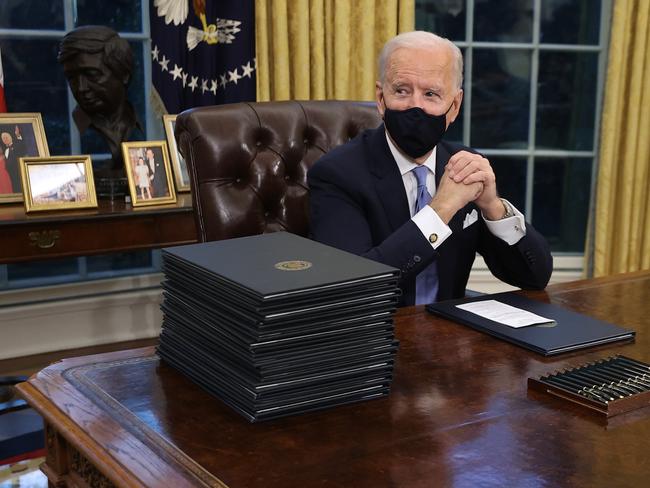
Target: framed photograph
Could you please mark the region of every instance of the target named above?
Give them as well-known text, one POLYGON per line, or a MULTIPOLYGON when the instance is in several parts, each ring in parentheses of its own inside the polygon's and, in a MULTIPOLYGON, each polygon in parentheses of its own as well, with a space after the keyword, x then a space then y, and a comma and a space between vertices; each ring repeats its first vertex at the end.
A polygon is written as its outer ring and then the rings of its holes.
POLYGON ((40 113, 0 113, 0 203, 19 202, 23 200, 23 191, 21 179, 20 157, 48 157, 49 153, 42 119, 40 113))
POLYGON ((25 208, 26 212, 73 209, 96 208, 98 205, 95 191, 91 159, 89 155, 80 155, 76 156, 42 157, 24 157, 19 160, 25 208))
POLYGON ((167 149, 166 141, 145 141, 143 142, 128 142, 122 143, 123 158, 126 166, 126 171, 132 204, 135 207, 139 206, 167 204, 177 202, 172 181, 172 174, 167 149))
POLYGON ((178 149, 174 133, 176 119, 177 115, 163 115, 163 123, 165 130, 169 150, 171 158, 175 181, 176 188, 178 192, 190 192, 190 183, 187 165, 183 157, 178 149))

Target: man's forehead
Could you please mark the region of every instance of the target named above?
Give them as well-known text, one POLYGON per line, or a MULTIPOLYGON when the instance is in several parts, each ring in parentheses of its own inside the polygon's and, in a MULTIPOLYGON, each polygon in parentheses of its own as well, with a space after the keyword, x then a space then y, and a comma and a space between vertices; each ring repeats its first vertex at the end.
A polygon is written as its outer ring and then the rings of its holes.
POLYGON ((443 71, 451 71, 453 67, 453 58, 449 50, 444 48, 397 48, 391 55, 387 64, 388 71, 393 71, 401 69, 410 69, 419 71, 425 73, 437 73, 443 71))
POLYGON ((398 48, 391 55, 388 61, 386 69, 386 80, 390 83, 399 82, 414 76, 424 81, 429 80, 430 83, 451 82, 454 76, 453 56, 449 50, 443 47, 441 48, 398 48))

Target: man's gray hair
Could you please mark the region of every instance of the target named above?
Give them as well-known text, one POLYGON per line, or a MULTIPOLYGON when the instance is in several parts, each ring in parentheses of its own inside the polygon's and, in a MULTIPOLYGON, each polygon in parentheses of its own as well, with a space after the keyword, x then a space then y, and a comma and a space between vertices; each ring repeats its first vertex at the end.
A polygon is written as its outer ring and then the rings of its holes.
POLYGON ((387 42, 380 53, 378 61, 378 65, 379 81, 383 84, 385 81, 387 62, 394 51, 400 48, 436 48, 445 47, 449 49, 454 59, 454 69, 458 89, 462 88, 463 80, 463 60, 461 51, 454 43, 447 39, 426 31, 413 31, 400 34, 394 37, 387 42))

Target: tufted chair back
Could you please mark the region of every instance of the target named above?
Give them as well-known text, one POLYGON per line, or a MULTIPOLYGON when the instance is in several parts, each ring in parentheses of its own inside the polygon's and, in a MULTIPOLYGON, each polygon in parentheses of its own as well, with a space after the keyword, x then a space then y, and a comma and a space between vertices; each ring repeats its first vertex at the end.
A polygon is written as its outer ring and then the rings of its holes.
POLYGON ((307 171, 316 160, 333 148, 351 139, 364 129, 377 127, 381 121, 374 103, 343 101, 283 101, 278 102, 240 103, 190 109, 179 115, 176 121, 175 134, 179 148, 188 165, 199 241, 211 241, 284 230, 303 236, 308 234, 308 202, 307 171))

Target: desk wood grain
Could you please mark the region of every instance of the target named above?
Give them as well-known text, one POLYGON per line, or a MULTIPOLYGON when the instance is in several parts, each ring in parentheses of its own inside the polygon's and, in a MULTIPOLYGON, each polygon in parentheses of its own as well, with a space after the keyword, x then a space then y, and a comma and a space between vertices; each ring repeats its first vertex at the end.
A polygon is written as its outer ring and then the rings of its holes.
POLYGON ((650 271, 608 278, 557 285, 528 295, 637 330, 637 341, 546 358, 457 324, 427 314, 421 306, 402 309, 397 313, 396 328, 400 344, 392 391, 389 398, 252 425, 157 359, 153 347, 65 360, 48 367, 19 386, 20 393, 46 418, 48 454, 45 471, 56 486, 162 486, 294 487, 541 487, 645 487, 650 476, 650 410, 643 410, 606 422, 595 413, 526 391, 528 378, 619 353, 650 362, 650 271))
POLYGON ((162 206, 134 208, 122 202, 100 200, 98 209, 46 212, 26 214, 22 204, 0 206, 0 234, 2 238, 0 249, 0 264, 117 252, 123 252, 193 243, 198 240, 190 194, 179 194, 177 203, 162 206))

